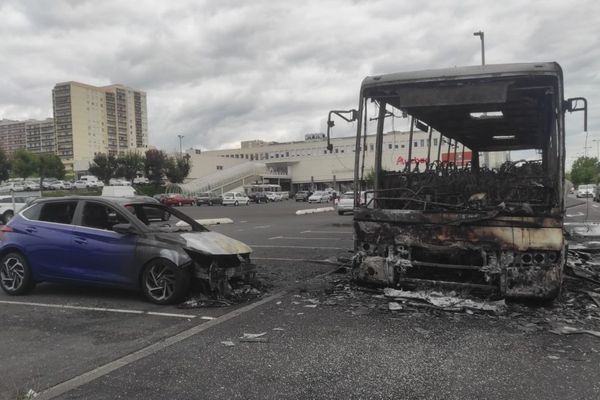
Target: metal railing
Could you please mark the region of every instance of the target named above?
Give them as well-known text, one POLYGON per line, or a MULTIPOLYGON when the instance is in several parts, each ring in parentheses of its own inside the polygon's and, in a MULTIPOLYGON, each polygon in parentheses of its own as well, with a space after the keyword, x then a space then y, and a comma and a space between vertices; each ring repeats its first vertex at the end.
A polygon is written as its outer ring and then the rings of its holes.
POLYGON ((266 165, 262 163, 252 162, 245 162, 200 178, 181 184, 175 186, 182 192, 180 193, 189 194, 194 194, 213 191, 250 177, 260 175, 264 175, 266 172, 266 165))

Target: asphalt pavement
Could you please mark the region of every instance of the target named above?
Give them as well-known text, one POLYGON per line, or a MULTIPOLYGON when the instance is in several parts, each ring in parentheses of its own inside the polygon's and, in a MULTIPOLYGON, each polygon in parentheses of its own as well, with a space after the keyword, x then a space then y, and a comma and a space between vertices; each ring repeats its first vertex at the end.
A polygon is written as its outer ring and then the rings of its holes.
MULTIPOLYGON (((143 301, 138 294, 125 291, 40 284, 31 295, 16 298, 0 294, 0 316, 3 328, 0 332, 0 398, 21 398, 30 389, 43 393, 43 398, 84 399, 178 399, 219 398, 268 399, 352 398, 461 399, 591 399, 600 397, 600 339, 587 336, 558 336, 543 330, 517 330, 508 317, 443 313, 390 313, 375 309, 361 313, 369 304, 327 305, 332 266, 323 262, 348 253, 352 246, 352 216, 339 216, 333 212, 297 216, 295 210, 320 206, 288 201, 237 207, 209 206, 180 208, 194 218, 230 218, 235 222, 210 228, 250 244, 260 270, 259 277, 273 286, 260 302, 227 307, 181 309, 174 306, 157 306, 143 301), (240 339, 246 333, 263 334, 262 341, 244 342, 240 339)), ((576 222, 582 207, 600 222, 600 209, 579 199, 569 198, 566 204, 574 204, 567 219, 576 222)))

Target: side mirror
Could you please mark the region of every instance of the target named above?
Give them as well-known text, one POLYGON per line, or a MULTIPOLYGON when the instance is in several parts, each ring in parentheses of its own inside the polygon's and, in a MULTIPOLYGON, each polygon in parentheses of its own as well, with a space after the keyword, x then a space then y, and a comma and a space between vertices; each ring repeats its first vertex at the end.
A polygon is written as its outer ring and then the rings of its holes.
POLYGON ((112 228, 113 231, 117 233, 126 235, 127 234, 133 234, 137 233, 133 226, 131 224, 127 223, 124 223, 120 224, 115 224, 112 228))

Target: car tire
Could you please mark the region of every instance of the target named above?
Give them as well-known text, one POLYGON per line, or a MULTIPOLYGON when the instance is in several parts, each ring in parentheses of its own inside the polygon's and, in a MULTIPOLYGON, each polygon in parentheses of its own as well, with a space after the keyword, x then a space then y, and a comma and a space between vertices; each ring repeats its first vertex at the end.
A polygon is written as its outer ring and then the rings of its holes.
POLYGON ((344 212, 342 211, 338 211, 338 215, 344 215, 344 212))
POLYGON ((0 285, 5 293, 12 295, 21 295, 25 294, 33 289, 35 285, 28 262, 22 254, 18 252, 10 252, 2 257, 0 261, 0 285))
POLYGON ((2 221, 5 226, 14 216, 14 212, 11 210, 7 210, 2 216, 2 221))
POLYGON ((240 203, 236 200, 234 203, 234 206, 238 206, 239 204, 240 203))
POLYGON ((153 303, 161 305, 170 304, 174 304, 182 301, 189 293, 191 282, 191 272, 188 268, 182 269, 169 260, 160 258, 151 261, 146 265, 142 274, 141 288, 146 299, 153 303))

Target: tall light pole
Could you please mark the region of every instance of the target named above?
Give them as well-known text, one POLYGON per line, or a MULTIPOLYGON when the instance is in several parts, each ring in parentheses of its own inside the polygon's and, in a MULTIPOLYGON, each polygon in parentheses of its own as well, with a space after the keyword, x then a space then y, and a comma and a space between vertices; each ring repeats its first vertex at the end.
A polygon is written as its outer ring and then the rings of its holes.
POLYGON ((473 33, 474 36, 478 36, 480 37, 481 45, 481 53, 482 65, 485 65, 485 52, 484 37, 484 33, 483 31, 479 31, 473 33))
POLYGON ((177 135, 179 139, 180 147, 180 157, 182 154, 182 140, 184 137, 185 136, 180 134, 178 135, 177 135))

